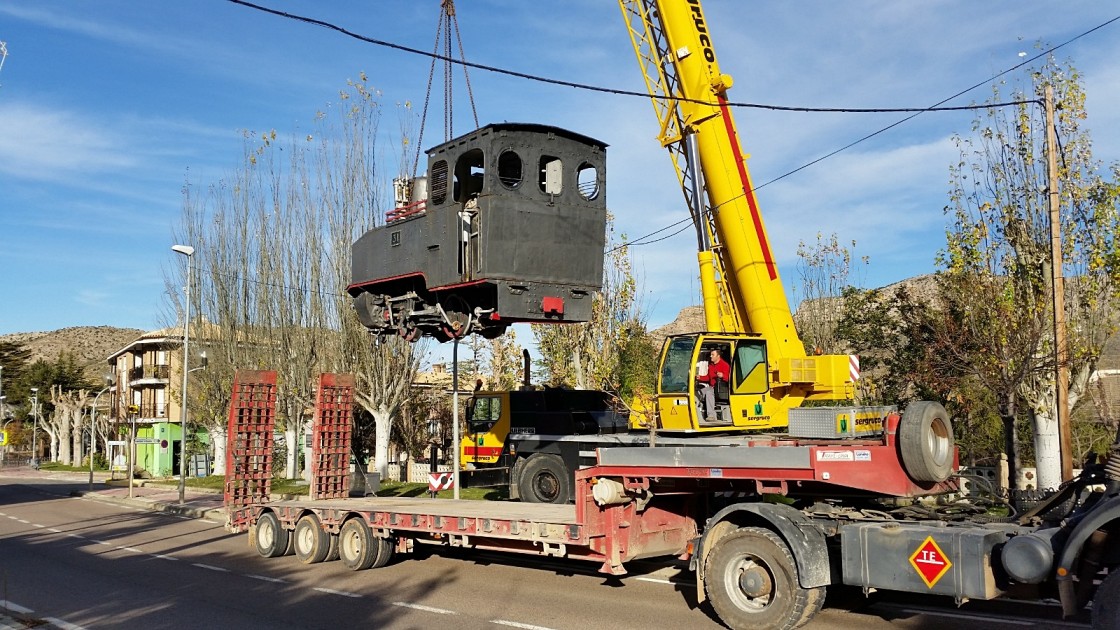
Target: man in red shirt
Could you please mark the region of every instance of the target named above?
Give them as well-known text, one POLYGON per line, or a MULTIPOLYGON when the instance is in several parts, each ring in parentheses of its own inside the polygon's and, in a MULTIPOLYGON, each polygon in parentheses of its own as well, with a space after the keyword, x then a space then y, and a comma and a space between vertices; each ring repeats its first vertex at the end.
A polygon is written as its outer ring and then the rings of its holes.
POLYGON ((706 374, 698 375, 697 379, 701 384, 700 394, 703 398, 706 422, 716 422, 720 419, 716 416, 715 402, 715 386, 718 381, 729 382, 730 368, 728 363, 722 359, 720 351, 713 348, 709 354, 710 358, 706 374))

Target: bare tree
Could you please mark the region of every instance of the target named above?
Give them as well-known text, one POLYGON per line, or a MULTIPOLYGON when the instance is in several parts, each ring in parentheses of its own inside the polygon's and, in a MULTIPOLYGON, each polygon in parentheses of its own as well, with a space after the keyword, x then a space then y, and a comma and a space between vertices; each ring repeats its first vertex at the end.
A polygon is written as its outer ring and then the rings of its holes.
MULTIPOLYGON (((532 328, 541 357, 541 363, 552 385, 564 385, 582 389, 616 386, 619 382, 619 351, 626 343, 626 337, 635 330, 634 324, 642 322, 641 304, 638 298, 638 285, 633 273, 631 256, 624 235, 618 240, 609 237, 604 272, 603 288, 594 297, 591 320, 586 323, 559 326, 534 324, 532 328)), ((608 214, 607 221, 608 237, 613 233, 613 218, 608 214)))

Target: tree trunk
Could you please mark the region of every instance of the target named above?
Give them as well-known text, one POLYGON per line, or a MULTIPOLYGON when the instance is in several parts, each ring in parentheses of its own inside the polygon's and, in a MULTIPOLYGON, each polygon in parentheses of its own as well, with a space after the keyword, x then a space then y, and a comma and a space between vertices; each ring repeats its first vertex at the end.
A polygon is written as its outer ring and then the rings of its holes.
POLYGON ((213 448, 214 464, 213 470, 216 474, 225 475, 227 452, 227 428, 223 426, 220 427, 216 426, 210 428, 211 443, 213 448))
POLYGON ((382 405, 372 412, 375 428, 374 461, 374 469, 380 474, 382 479, 387 479, 387 473, 391 416, 386 408, 382 405))
POLYGON ((297 428, 291 427, 285 430, 285 438, 287 448, 285 470, 285 477, 289 479, 296 479, 297 473, 298 433, 297 428))
POLYGON ((1041 413, 1036 410, 1032 410, 1033 420, 1032 424, 1034 437, 1037 480, 1037 490, 1055 490, 1062 484, 1059 429, 1057 420, 1051 413, 1041 413))

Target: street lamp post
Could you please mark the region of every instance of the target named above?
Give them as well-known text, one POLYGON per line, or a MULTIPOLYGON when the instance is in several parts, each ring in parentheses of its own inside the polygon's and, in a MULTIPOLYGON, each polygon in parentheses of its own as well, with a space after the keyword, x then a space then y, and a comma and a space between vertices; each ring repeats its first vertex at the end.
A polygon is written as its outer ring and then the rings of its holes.
POLYGON ((188 422, 187 399, 189 344, 189 328, 191 293, 191 283, 193 256, 195 248, 188 245, 175 245, 170 249, 187 257, 187 267, 183 327, 183 347, 182 370, 183 375, 180 406, 181 438, 179 492, 179 505, 185 504, 185 491, 187 444, 187 430, 188 422))
POLYGON ((37 396, 38 388, 31 388, 32 398, 33 432, 33 439, 31 461, 32 468, 38 468, 37 447, 37 431, 38 409, 38 398, 37 396))

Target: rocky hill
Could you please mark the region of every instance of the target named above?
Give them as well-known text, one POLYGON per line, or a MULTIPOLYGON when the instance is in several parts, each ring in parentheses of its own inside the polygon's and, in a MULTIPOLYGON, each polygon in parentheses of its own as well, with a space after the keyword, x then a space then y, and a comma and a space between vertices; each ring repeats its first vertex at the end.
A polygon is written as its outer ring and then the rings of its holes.
POLYGON ((9 342, 21 345, 31 350, 31 362, 41 359, 53 362, 63 350, 72 352, 94 382, 99 381, 107 367, 106 358, 136 339, 144 330, 103 326, 81 326, 45 332, 31 332, 0 335, 0 342, 9 342))

